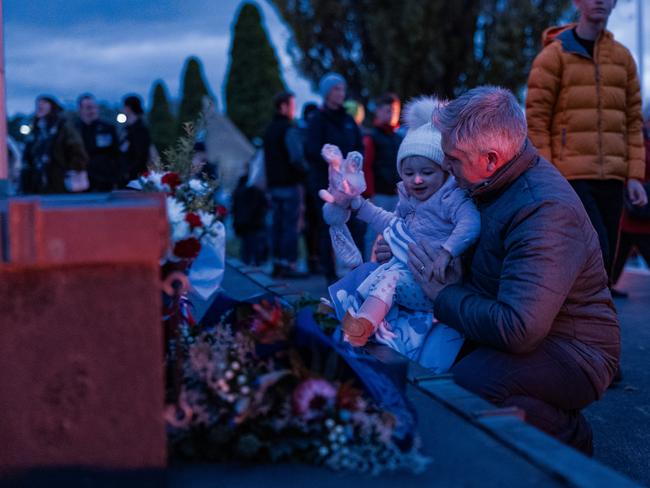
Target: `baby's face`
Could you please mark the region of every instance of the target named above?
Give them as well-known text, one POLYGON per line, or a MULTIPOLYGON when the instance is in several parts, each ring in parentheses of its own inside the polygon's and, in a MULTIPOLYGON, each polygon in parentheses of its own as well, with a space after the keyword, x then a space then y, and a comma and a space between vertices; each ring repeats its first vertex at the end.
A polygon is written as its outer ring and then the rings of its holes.
POLYGON ((437 190, 441 188, 447 178, 448 173, 442 170, 441 166, 429 159, 419 156, 411 156, 406 158, 402 161, 401 174, 405 187, 408 193, 419 201, 424 201, 431 197, 437 190))

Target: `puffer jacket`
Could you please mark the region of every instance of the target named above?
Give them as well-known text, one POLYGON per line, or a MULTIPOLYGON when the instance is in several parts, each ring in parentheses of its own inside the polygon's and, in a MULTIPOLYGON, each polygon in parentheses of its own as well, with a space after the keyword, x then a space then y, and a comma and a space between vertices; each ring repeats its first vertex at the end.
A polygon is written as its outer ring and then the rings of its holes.
POLYGON ((434 313, 437 319, 461 332, 479 344, 514 354, 523 354, 535 350, 542 341, 550 341, 570 360, 576 361, 588 376, 599 396, 608 387, 617 367, 620 351, 620 329, 603 264, 598 238, 580 201, 565 178, 548 162, 542 158, 528 140, 522 152, 499 171, 495 177, 470 190, 481 216, 481 234, 472 257, 468 276, 465 284, 446 286, 434 301, 434 313))
POLYGON ((364 201, 358 209, 357 217, 370 225, 373 231, 380 233, 390 226, 394 218, 402 219, 409 237, 415 241, 426 241, 434 247, 441 246, 454 257, 460 256, 476 241, 480 233, 480 216, 473 202, 467 195, 466 191, 459 188, 454 177, 450 175, 441 188, 425 201, 420 201, 409 195, 401 181, 397 185, 399 199, 395 212, 389 212, 375 205, 368 200, 364 201))
POLYGON ((625 180, 629 178, 643 179, 644 174, 644 150, 642 136, 641 98, 635 62, 627 49, 615 40, 610 32, 604 31, 595 42, 593 59, 577 40, 572 30, 575 24, 548 29, 544 34, 544 48, 534 60, 529 77, 526 110, 530 138, 542 156, 553 163, 567 179, 625 180))

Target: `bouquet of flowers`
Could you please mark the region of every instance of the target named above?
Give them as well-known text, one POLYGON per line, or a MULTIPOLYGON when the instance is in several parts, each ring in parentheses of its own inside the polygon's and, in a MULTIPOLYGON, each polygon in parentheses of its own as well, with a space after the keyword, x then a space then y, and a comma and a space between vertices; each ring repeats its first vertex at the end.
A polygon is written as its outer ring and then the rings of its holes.
POLYGON ((200 173, 201 168, 193 164, 194 130, 193 125, 186 126, 187 136, 180 139, 176 146, 165 152, 163 161, 139 177, 138 186, 143 191, 162 192, 166 194, 166 203, 168 219, 170 227, 171 247, 165 259, 174 262, 185 260, 190 261, 196 258, 206 241, 224 232, 222 221, 226 214, 226 209, 221 205, 215 205, 215 197, 218 187, 217 181, 200 173))
POLYGON ((257 304, 235 303, 216 325, 201 329, 197 327, 184 337, 185 359, 182 386, 177 402, 167 406, 166 415, 171 457, 197 461, 305 462, 340 470, 377 474, 397 470, 421 471, 430 461, 419 453, 411 411, 398 401, 392 407, 380 404, 397 388, 392 383, 382 385, 381 395, 371 395, 350 366, 344 352, 315 325, 311 309, 304 309, 299 313, 277 301, 263 301, 257 304))

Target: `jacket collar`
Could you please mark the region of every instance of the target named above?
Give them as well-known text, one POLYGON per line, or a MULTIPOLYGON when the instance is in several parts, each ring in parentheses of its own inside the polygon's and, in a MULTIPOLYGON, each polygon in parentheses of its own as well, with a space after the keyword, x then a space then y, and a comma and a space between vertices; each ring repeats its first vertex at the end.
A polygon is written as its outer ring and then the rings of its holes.
POLYGON ((485 201, 496 197, 536 162, 539 156, 537 150, 527 138, 522 149, 508 162, 501 168, 497 172, 493 177, 478 184, 469 189, 469 193, 472 198, 478 201, 485 201))
MULTIPOLYGON (((571 24, 564 30, 555 36, 554 39, 560 42, 564 51, 584 57, 593 61, 593 58, 586 49, 576 38, 574 31, 576 24, 571 24)), ((603 38, 612 38, 612 35, 608 30, 603 30, 596 40, 596 44, 600 43, 603 38)))

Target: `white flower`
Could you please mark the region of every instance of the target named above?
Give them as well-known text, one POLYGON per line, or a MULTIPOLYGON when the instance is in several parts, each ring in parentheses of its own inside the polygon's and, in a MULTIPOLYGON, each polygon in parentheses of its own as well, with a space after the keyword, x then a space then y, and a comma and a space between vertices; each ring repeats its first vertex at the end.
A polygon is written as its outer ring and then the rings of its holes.
POLYGON ((184 222, 185 218, 185 209, 183 204, 174 197, 168 196, 166 199, 168 220, 173 224, 175 223, 184 222))
POLYGON ((188 222, 184 221, 178 222, 172 222, 172 240, 175 242, 188 238, 191 233, 190 227, 188 222))
POLYGON ((189 186, 192 191, 200 195, 202 195, 206 193, 208 189, 208 187, 205 183, 198 179, 194 178, 189 181, 189 186))
POLYGON ((202 223, 205 228, 209 228, 212 226, 216 219, 215 215, 209 213, 202 210, 200 210, 197 212, 200 218, 202 223))

